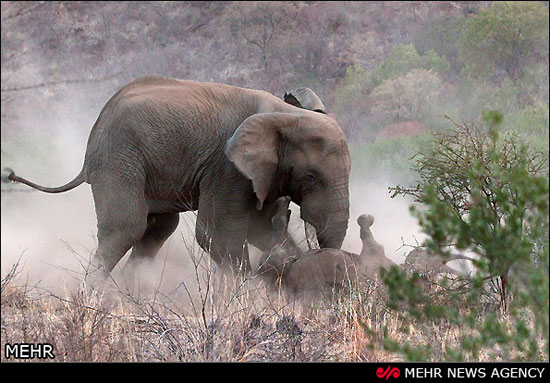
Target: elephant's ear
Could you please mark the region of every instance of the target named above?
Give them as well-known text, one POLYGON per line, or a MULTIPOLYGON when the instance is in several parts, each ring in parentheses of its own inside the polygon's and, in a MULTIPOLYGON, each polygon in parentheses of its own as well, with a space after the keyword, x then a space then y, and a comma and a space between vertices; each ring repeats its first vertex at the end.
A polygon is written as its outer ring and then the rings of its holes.
POLYGON ((318 96, 309 88, 302 87, 291 91, 284 94, 284 101, 290 104, 301 108, 310 110, 321 113, 326 114, 326 109, 324 105, 318 96))
POLYGON ((225 154, 241 173, 252 181, 254 191, 259 202, 256 207, 261 210, 275 176, 279 161, 278 154, 282 133, 285 128, 298 124, 298 117, 285 113, 263 113, 248 117, 238 128, 227 142, 225 150, 225 154))

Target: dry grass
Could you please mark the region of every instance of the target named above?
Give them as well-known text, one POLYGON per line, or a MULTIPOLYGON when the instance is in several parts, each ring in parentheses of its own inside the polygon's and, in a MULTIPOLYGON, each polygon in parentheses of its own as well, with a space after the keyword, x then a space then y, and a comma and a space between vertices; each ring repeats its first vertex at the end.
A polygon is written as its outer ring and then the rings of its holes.
MULTIPOLYGON (((177 289, 168 295, 155 288, 146 292, 132 293, 112 283, 95 290, 82 282, 79 288, 65 289, 64 294, 56 294, 25 282, 17 275, 21 265, 17 262, 2 279, 1 324, 2 360, 6 360, 4 353, 4 343, 30 342, 35 343, 51 343, 54 347, 55 361, 270 361, 398 361, 400 357, 383 347, 383 337, 388 336, 399 343, 408 342, 413 346, 428 343, 433 346, 433 360, 441 360, 446 348, 458 346, 461 329, 449 323, 429 324, 412 324, 406 313, 394 313, 386 307, 386 294, 380 284, 374 281, 362 285, 360 290, 346 293, 313 303, 290 301, 281 294, 267 293, 264 283, 256 279, 236 280, 217 270, 205 253, 191 256, 194 273, 192 280, 181 281, 177 289)), ((491 355, 487 352, 481 354, 481 361, 491 355)))

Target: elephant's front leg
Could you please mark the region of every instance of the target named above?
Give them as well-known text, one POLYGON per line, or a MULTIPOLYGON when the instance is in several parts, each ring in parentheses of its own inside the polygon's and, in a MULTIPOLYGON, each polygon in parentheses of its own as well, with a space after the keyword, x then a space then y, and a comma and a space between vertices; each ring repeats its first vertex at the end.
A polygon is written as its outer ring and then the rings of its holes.
POLYGON ((247 235, 249 223, 249 215, 246 195, 239 199, 234 196, 230 198, 205 198, 201 195, 196 227, 196 238, 201 248, 209 253, 212 258, 220 267, 225 269, 230 268, 235 274, 246 275, 251 271, 247 241, 247 235))
POLYGON ((250 211, 247 238, 248 243, 249 243, 263 252, 268 250, 273 246, 272 241, 273 228, 272 227, 272 219, 277 211, 277 207, 276 200, 270 203, 265 205, 263 209, 259 211, 256 209, 250 211))
POLYGON ((236 274, 247 275, 251 270, 247 242, 246 238, 247 230, 239 228, 233 228, 228 226, 234 226, 235 222, 239 218, 226 221, 226 225, 218 225, 211 220, 201 219, 200 212, 197 219, 196 232, 196 236, 198 243, 202 249, 208 252, 212 258, 221 268, 225 269, 229 268, 236 274))

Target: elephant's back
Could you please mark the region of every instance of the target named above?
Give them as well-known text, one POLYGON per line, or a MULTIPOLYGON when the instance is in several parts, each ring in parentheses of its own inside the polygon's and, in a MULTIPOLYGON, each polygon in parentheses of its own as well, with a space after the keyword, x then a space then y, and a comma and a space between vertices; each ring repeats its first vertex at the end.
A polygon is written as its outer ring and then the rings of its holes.
POLYGON ((119 104, 126 105, 133 105, 142 102, 146 102, 157 104, 164 102, 174 102, 183 107, 192 107, 197 104, 206 109, 210 106, 235 108, 239 104, 246 103, 253 90, 220 83, 204 82, 197 81, 155 76, 149 76, 137 79, 121 88, 111 99, 112 103, 111 107, 115 107, 119 104))
POLYGON ((137 135, 143 134, 148 135, 157 131, 171 135, 171 130, 178 128, 202 129, 204 133, 219 133, 226 127, 232 127, 233 131, 244 119, 256 112, 257 108, 254 91, 224 84, 202 82, 163 77, 144 77, 136 80, 122 87, 106 104, 102 110, 93 130, 99 130, 103 132, 128 127, 134 129, 137 135))
POLYGON ((208 156, 222 155, 225 142, 233 132, 249 115, 254 113, 251 98, 245 89, 222 84, 206 83, 162 77, 144 77, 136 80, 120 89, 107 103, 101 112, 93 128, 89 138, 85 161, 88 174, 102 172, 108 170, 124 161, 131 162, 145 174, 146 182, 146 193, 158 195, 157 197, 169 199, 176 196, 164 195, 167 190, 174 190, 173 185, 181 185, 185 190, 195 184, 200 171, 208 156))

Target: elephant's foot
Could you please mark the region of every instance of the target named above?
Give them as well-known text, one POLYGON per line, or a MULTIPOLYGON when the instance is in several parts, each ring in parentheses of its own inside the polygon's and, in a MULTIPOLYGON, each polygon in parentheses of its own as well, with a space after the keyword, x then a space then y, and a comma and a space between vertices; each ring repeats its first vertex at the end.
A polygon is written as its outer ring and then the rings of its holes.
POLYGON ((119 286, 123 291, 131 295, 135 295, 139 293, 139 292, 142 287, 142 283, 141 272, 143 271, 150 270, 153 259, 139 259, 130 257, 130 258, 122 268, 121 279, 119 286))
POLYGON ((139 288, 140 284, 139 275, 139 271, 136 262, 132 262, 130 260, 122 267, 121 280, 120 286, 127 294, 134 295, 139 288))
POLYGON ((109 275, 105 268, 97 263, 92 261, 92 262, 85 271, 84 276, 84 283, 88 291, 101 290, 105 289, 109 275))

